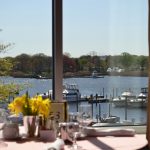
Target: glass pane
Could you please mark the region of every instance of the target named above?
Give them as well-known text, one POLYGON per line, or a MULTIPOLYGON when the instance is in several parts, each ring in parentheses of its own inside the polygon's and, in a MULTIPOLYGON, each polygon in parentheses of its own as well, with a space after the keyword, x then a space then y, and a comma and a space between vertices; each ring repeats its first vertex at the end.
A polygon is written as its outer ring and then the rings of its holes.
POLYGON ((34 96, 38 93, 40 94, 46 92, 51 89, 52 81, 50 77, 52 70, 51 71, 52 41, 52 5, 50 0, 43 0, 45 1, 37 0, 28 0, 22 1, 18 0, 14 0, 9 2, 5 1, 1 2, 0 9, 0 16, 1 20, 0 29, 0 123, 5 121, 9 114, 7 109, 8 103, 14 99, 14 97, 19 96, 25 94, 27 90, 30 97, 34 96), (39 77, 45 78, 46 82, 37 79, 41 78, 39 77), (5 115, 4 112, 8 112, 5 115))
POLYGON ((78 111, 79 104, 91 103, 93 110, 93 118, 96 122, 100 122, 106 125, 112 123, 117 123, 120 125, 124 125, 128 124, 137 125, 146 124, 147 91, 143 93, 143 90, 147 90, 148 84, 148 11, 147 0, 120 0, 122 1, 110 0, 77 0, 73 1, 64 0, 63 9, 63 13, 64 21, 63 19, 64 51, 64 77, 73 77, 71 78, 65 78, 63 82, 71 84, 74 83, 78 85, 79 90, 81 94, 81 98, 77 96, 78 102, 76 103, 70 102, 69 111, 74 112, 78 111))
POLYGON ((0 8, 1 12, 0 15, 1 19, 0 34, 0 43, 6 43, 8 42, 16 44, 5 53, 0 55, 3 56, 10 56, 14 57, 23 53, 30 54, 28 55, 33 55, 39 53, 43 53, 46 55, 51 56, 51 36, 52 32, 51 30, 52 24, 52 20, 51 1, 47 0, 43 1, 38 0, 38 1, 34 0, 30 1, 28 0, 24 1, 14 0, 8 3, 4 1, 5 2, 1 2, 0 8))

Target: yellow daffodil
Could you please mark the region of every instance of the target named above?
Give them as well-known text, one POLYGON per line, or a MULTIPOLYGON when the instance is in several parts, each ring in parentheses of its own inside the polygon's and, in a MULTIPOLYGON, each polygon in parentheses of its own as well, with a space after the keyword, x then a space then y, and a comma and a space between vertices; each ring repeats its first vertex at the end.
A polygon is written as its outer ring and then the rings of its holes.
POLYGON ((18 114, 17 115, 21 113, 24 115, 41 115, 45 117, 46 119, 48 116, 50 111, 51 101, 49 98, 45 99, 42 98, 42 96, 35 96, 31 98, 28 97, 28 94, 24 94, 24 95, 17 97, 8 105, 8 109, 14 114, 18 114))

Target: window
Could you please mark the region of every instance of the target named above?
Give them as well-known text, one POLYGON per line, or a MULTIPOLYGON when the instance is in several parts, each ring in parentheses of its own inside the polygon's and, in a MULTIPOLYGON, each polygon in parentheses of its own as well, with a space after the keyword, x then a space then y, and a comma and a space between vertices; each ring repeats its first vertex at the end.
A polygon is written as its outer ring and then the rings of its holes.
MULTIPOLYGON (((63 44, 64 54, 66 59, 64 69, 64 75, 73 77, 75 78, 65 78, 63 82, 79 84, 78 85, 82 96, 87 96, 87 99, 90 99, 91 93, 94 98, 98 95, 97 99, 106 100, 106 103, 93 102, 93 117, 98 121, 108 122, 105 119, 111 119, 116 116, 124 124, 130 124, 137 125, 146 124, 146 116, 147 98, 142 97, 141 90, 147 89, 148 85, 148 41, 147 37, 148 31, 148 13, 147 0, 137 0, 132 1, 128 0, 122 1, 86 0, 78 1, 70 1, 64 0, 63 9, 63 44), (92 73, 94 73, 94 77, 93 79, 92 73)), ((69 105, 70 111, 76 111, 77 108, 74 103, 69 105)), ((147 92, 142 95, 147 97, 147 92)), ((84 104, 88 102, 80 102, 84 104)))

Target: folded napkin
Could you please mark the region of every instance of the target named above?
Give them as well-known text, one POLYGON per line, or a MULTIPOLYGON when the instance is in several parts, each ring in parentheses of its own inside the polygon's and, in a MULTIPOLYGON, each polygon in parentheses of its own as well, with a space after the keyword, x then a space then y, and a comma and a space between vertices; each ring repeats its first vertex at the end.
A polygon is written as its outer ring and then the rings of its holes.
POLYGON ((85 127, 87 128, 84 128, 84 132, 88 135, 86 136, 134 136, 135 134, 135 130, 130 128, 125 129, 119 128, 110 128, 106 129, 96 128, 85 127))

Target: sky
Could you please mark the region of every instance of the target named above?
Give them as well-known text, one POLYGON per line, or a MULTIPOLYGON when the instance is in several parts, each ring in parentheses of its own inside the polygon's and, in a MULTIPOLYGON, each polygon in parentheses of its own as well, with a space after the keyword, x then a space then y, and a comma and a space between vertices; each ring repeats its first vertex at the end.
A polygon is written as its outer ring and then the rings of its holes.
MULTIPOLYGON (((127 52, 131 54, 142 55, 148 55, 148 5, 147 0, 63 0, 63 53, 67 52, 73 57, 79 57, 83 55, 92 54, 93 51, 98 55, 119 55, 124 52, 127 52)), ((5 53, 0 53, 0 57, 10 56, 13 57, 24 53, 26 54, 33 55, 39 53, 44 53, 45 55, 52 56, 52 15, 51 0, 1 0, 0 9, 0 30, 0 43, 3 44, 12 43, 16 43, 8 49, 5 53)))

